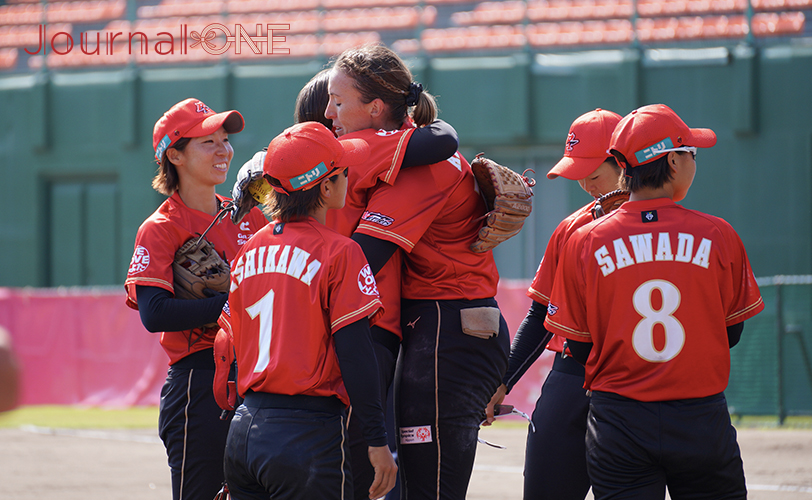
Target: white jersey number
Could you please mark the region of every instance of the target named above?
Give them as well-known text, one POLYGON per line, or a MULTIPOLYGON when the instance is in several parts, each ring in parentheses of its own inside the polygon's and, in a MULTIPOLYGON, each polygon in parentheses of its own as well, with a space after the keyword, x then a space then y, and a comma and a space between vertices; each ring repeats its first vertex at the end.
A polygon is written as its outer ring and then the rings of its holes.
POLYGON ((651 280, 638 287, 633 296, 633 304, 636 310, 643 318, 635 327, 632 338, 633 347, 638 355, 646 361, 659 363, 669 361, 678 355, 685 343, 685 332, 683 326, 673 315, 680 305, 681 297, 679 289, 673 284, 664 280, 651 280), (654 344, 654 327, 658 324, 663 325, 665 340, 663 348, 658 351, 654 344), (652 304, 652 294, 654 290, 659 290, 662 298, 662 304, 659 310, 655 310, 652 304))
POLYGON ((273 311, 274 291, 270 290, 266 295, 246 309, 252 320, 259 316, 259 335, 258 358, 253 373, 261 373, 266 369, 270 361, 270 349, 273 321, 273 311))

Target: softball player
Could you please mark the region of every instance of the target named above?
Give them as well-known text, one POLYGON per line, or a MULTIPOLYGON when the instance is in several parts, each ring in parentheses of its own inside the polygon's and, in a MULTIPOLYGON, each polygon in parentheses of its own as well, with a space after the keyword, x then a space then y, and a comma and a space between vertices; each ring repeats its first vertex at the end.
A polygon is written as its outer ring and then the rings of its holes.
MULTIPOLYGON (((399 442, 398 457, 401 468, 402 491, 405 498, 464 498, 473 465, 478 427, 482 412, 507 366, 508 330, 494 299, 498 275, 491 253, 474 254, 468 247, 475 239, 486 211, 469 166, 457 152, 449 160, 402 170, 395 185, 380 183, 367 193, 364 213, 353 237, 359 241, 367 254, 384 259, 399 249, 405 251, 401 291, 404 305, 401 315, 403 338, 400 366, 401 380, 396 392, 398 400, 399 442), (463 333, 463 329, 482 331, 481 337, 463 333)), ((330 80, 330 97, 326 117, 331 119, 339 136, 370 127, 370 115, 404 116, 408 107, 416 104, 413 115, 418 124, 433 120, 437 110, 433 100, 412 78, 402 61, 385 47, 375 46, 347 51, 337 58, 330 80)), ((373 148, 378 139, 368 138, 373 148)), ((377 134, 379 139, 387 137, 387 132, 377 134)))
POLYGON ((660 104, 641 107, 623 118, 613 133, 609 150, 625 170, 624 186, 631 191, 630 200, 611 213, 576 231, 566 243, 556 274, 545 323, 547 330, 566 337, 573 357, 585 363, 585 387, 592 391, 586 441, 588 470, 595 498, 664 498, 666 485, 673 499, 747 498, 741 456, 723 392, 729 380, 730 348, 739 341, 744 321, 760 312, 764 306, 742 242, 731 226, 722 219, 676 205, 686 196, 696 172, 696 148, 711 147, 717 142, 713 130, 689 128, 669 107, 660 104))
POLYGON ((239 251, 233 271, 229 307, 224 311, 220 324, 232 334, 239 369, 237 390, 246 400, 237 410, 228 437, 225 465, 227 483, 235 499, 348 498, 352 491, 346 431, 346 408, 352 400, 354 414, 361 422, 375 476, 366 496, 379 499, 394 486, 397 469, 388 447, 369 325, 383 312, 374 277, 359 245, 325 226, 326 211, 343 207, 347 186, 347 167, 359 165, 368 157, 368 145, 360 139, 338 141, 326 127, 313 121, 292 126, 270 142, 263 168, 275 191, 269 205, 274 222, 260 231, 239 251))
MULTIPOLYGON (((159 419, 159 434, 166 447, 172 478, 174 500, 213 498, 223 482, 222 461, 229 422, 220 420, 221 410, 216 403, 212 391, 214 373, 213 342, 217 327, 202 326, 216 323, 228 294, 197 300, 174 299, 172 263, 175 251, 189 239, 204 232, 227 200, 215 193, 215 186, 225 181, 233 152, 227 136, 243 130, 244 120, 238 111, 216 113, 198 99, 191 98, 175 104, 154 125, 153 146, 159 170, 153 181, 153 188, 169 197, 139 228, 125 285, 128 305, 139 310, 142 322, 147 330, 161 333, 160 342, 168 356, 170 365, 161 396, 159 419)), ((268 222, 259 210, 252 210, 238 227, 230 223, 215 224, 206 236, 228 260, 235 256, 240 246, 268 222)))
MULTIPOLYGON (((590 488, 586 467, 585 437, 589 399, 584 388, 584 367, 572 358, 561 336, 550 336, 543 325, 556 268, 565 242, 574 231, 593 220, 591 212, 594 202, 586 205, 563 220, 551 236, 541 263, 527 294, 533 301, 527 316, 516 332, 511 349, 508 369, 486 412, 489 426, 493 419, 494 404, 501 404, 505 396, 543 351, 545 347, 555 353, 553 366, 544 383, 532 417, 535 432, 528 432, 525 459, 524 482, 524 499, 584 500, 590 488)), ((572 123, 567 136, 563 158, 546 174, 551 180, 559 176, 578 181, 584 190, 595 198, 617 189, 622 171, 607 151, 613 130, 622 117, 611 111, 596 109, 580 116, 572 123)))

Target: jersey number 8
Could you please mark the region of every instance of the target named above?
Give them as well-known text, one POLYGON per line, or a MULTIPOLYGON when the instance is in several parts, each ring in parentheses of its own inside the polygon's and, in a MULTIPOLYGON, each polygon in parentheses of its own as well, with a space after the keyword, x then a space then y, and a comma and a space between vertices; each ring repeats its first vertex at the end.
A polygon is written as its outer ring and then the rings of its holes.
POLYGON ((685 343, 685 332, 682 325, 673 314, 679 307, 681 300, 680 290, 673 284, 664 280, 651 280, 644 283, 636 289, 633 295, 633 304, 636 310, 643 318, 635 327, 632 338, 632 344, 638 356, 647 361, 655 363, 667 362, 678 355, 685 343), (654 331, 657 323, 663 326, 665 340, 663 348, 659 351, 654 344, 654 331), (662 306, 655 311, 652 301, 653 290, 658 290, 662 298, 662 306))

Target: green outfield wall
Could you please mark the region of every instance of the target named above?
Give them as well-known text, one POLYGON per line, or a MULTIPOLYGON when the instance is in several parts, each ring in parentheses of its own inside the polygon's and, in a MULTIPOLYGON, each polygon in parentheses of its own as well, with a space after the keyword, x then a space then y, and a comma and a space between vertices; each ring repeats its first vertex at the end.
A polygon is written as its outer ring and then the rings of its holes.
MULTIPOLYGON (((495 250, 502 277, 527 280, 533 276, 552 230, 562 218, 590 200, 575 183, 564 179, 548 180, 544 175, 561 156, 569 124, 577 116, 598 106, 624 114, 643 104, 668 103, 690 126, 714 128, 719 138, 716 148, 699 151, 696 181, 683 205, 726 218, 742 236, 757 276, 812 273, 812 46, 788 45, 757 48, 745 46, 647 51, 632 49, 545 54, 525 53, 491 57, 421 58, 408 60, 418 78, 438 99, 442 116, 459 130, 462 152, 469 158, 481 151, 519 172, 531 167, 536 173, 534 212, 522 233, 495 250)), ((46 72, 0 77, 0 172, 6 213, 0 222, 0 250, 8 266, 0 275, 0 286, 77 286, 123 284, 137 227, 163 200, 149 185, 155 170, 151 147, 153 123, 171 104, 194 95, 216 110, 239 109, 246 118, 246 130, 232 137, 235 153, 228 182, 218 190, 227 195, 240 165, 292 122, 293 102, 300 88, 326 61, 289 63, 282 59, 269 65, 160 68, 130 68, 113 71, 46 72)))

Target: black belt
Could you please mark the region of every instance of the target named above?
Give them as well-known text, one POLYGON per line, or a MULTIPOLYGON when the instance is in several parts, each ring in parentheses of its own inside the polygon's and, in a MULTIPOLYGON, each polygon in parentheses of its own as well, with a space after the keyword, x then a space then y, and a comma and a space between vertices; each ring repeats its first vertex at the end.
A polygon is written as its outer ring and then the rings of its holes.
POLYGON ((557 353, 554 359, 552 369, 558 371, 569 374, 584 377, 585 375, 585 368, 571 356, 563 357, 561 353, 557 353))
POLYGON ((248 391, 245 396, 244 402, 245 406, 260 408, 299 409, 326 412, 340 415, 344 413, 346 407, 342 401, 335 396, 325 397, 305 395, 289 395, 260 392, 248 391))
POLYGON ((200 351, 195 352, 184 357, 171 365, 172 368, 185 370, 196 369, 207 369, 214 370, 215 368, 213 348, 207 348, 200 351))

